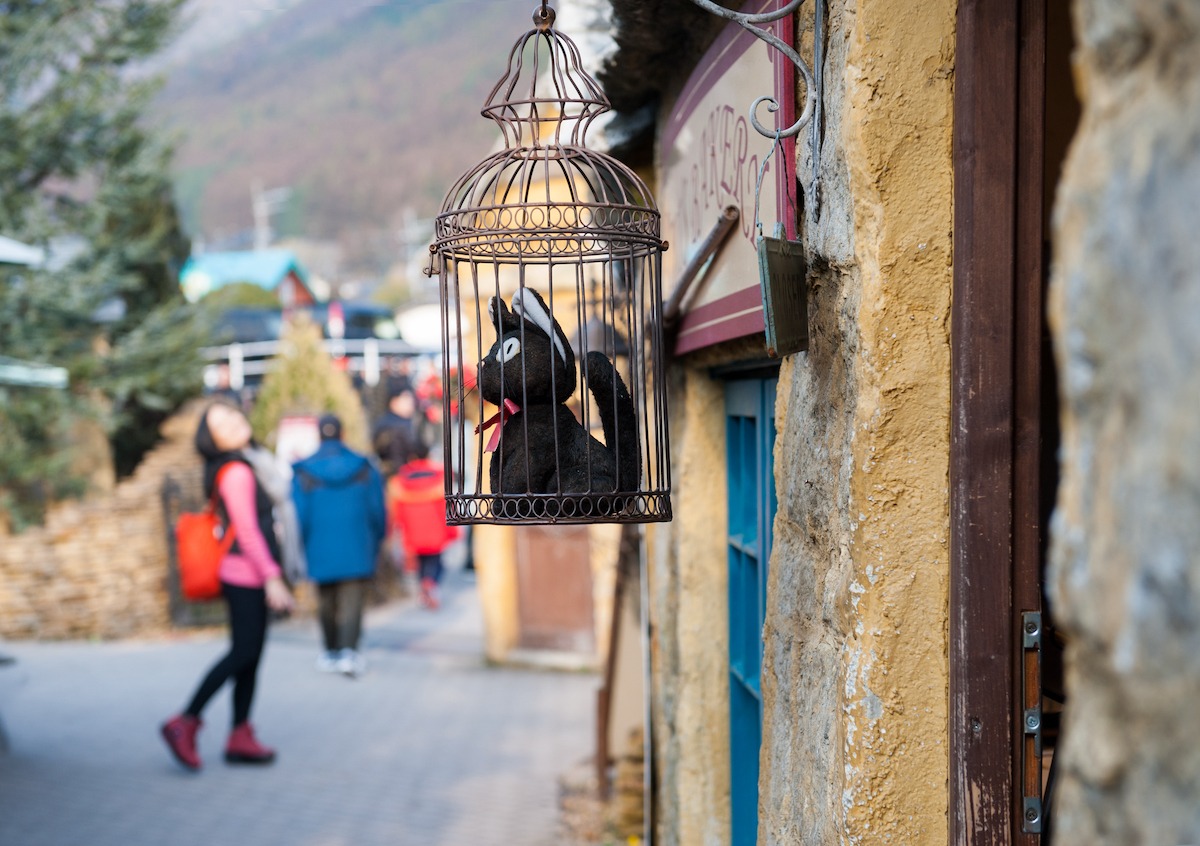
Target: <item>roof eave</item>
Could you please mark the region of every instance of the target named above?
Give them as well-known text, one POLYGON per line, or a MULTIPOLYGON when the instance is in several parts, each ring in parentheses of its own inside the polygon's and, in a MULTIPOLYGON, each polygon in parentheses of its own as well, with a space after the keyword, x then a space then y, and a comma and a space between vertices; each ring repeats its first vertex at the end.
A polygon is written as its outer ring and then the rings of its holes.
POLYGON ((680 75, 693 67, 725 24, 723 19, 701 9, 688 0, 610 0, 613 10, 615 51, 609 55, 597 76, 616 111, 624 113, 634 112, 652 102, 671 89, 680 75))

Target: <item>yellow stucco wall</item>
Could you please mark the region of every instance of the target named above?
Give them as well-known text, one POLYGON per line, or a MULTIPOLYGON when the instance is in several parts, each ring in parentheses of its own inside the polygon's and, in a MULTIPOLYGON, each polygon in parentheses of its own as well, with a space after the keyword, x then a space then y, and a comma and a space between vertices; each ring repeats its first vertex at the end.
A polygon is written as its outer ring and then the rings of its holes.
POLYGON ((477 588, 484 620, 485 640, 485 654, 490 661, 503 662, 518 642, 520 634, 518 609, 515 534, 510 526, 478 525, 472 529, 472 539, 476 568, 477 588))
POLYGON ((857 324, 860 350, 854 375, 858 393, 852 451, 851 504, 853 579, 843 607, 851 634, 844 647, 846 843, 938 844, 946 840, 948 667, 946 629, 948 605, 949 326, 951 283, 953 71, 956 3, 951 0, 917 3, 898 0, 859 2, 855 16, 847 18, 845 153, 854 213, 854 244, 861 289, 857 324))
POLYGON ((725 454, 722 386, 699 369, 676 370, 671 387, 673 473, 690 482, 677 485, 673 496, 674 522, 646 525, 649 566, 649 615, 652 632, 652 735, 661 787, 656 800, 657 842, 666 846, 726 846, 729 841, 729 716, 725 473, 714 461, 725 454))
MULTIPOLYGON (((763 745, 760 757, 759 844, 892 844, 938 846, 947 843, 950 326, 953 196, 952 122, 956 0, 848 0, 827 6, 826 121, 820 160, 820 209, 811 182, 807 136, 799 142, 800 178, 805 184, 804 239, 813 265, 810 300, 811 349, 784 360, 778 376, 775 467, 778 501, 763 643, 763 745)), ((647 527, 658 842, 666 846, 725 846, 730 839, 723 395, 705 367, 763 356, 761 337, 732 342, 672 361, 669 369, 674 523, 647 527)), ((800 24, 806 54, 811 52, 811 16, 800 24)))

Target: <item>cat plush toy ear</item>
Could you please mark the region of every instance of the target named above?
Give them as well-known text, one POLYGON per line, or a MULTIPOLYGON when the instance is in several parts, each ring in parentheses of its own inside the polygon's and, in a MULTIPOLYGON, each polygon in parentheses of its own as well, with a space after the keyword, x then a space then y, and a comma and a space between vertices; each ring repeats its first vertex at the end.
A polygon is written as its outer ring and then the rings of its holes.
POLYGON ((521 288, 512 296, 512 308, 514 314, 538 327, 549 337, 562 364, 566 369, 574 373, 575 369, 574 355, 570 344, 565 334, 551 313, 545 302, 537 292, 529 288, 521 288))
POLYGON ((494 296, 490 299, 488 307, 490 322, 496 329, 498 339, 515 330, 519 330, 520 324, 509 309, 503 299, 494 296))
POLYGON ((517 352, 521 354, 520 368, 505 366, 505 379, 518 378, 523 381, 523 388, 506 389, 505 393, 517 398, 522 390, 526 397, 562 403, 567 401, 576 388, 577 378, 575 356, 567 337, 541 296, 531 288, 520 288, 513 294, 511 313, 502 299, 493 298, 489 306, 493 324, 500 328, 498 357, 501 363, 513 362, 517 352))

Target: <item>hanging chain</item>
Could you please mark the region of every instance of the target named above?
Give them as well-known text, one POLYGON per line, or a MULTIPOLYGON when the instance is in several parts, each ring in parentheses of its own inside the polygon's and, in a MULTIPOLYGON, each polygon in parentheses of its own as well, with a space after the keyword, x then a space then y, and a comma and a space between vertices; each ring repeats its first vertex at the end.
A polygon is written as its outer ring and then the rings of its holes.
MULTIPOLYGON (((764 157, 757 176, 755 191, 755 212, 754 227, 760 239, 763 236, 759 210, 762 181, 766 171, 768 163, 779 146, 782 135, 782 130, 776 130, 774 137, 774 142, 768 154, 764 157)), ((774 111, 775 109, 768 106, 769 110, 774 111)))

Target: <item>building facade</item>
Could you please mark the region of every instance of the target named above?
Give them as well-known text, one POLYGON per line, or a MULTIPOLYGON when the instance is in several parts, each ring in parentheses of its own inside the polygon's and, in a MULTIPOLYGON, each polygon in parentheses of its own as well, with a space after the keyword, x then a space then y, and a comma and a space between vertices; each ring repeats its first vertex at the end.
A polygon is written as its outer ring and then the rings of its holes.
MULTIPOLYGON (((681 290, 669 378, 674 522, 646 529, 643 615, 649 635, 652 830, 656 844, 883 844, 1186 843, 1200 839, 1197 792, 1196 710, 1182 704, 1200 682, 1189 647, 1198 628, 1197 490, 1196 349, 1197 246, 1181 221, 1199 221, 1197 11, 1174 2, 923 2, 806 3, 768 27, 800 52, 814 72, 807 84, 776 49, 686 0, 613 1, 617 48, 599 77, 621 115, 615 151, 649 175, 671 244, 662 271, 667 296, 681 290), (756 251, 760 231, 798 244, 803 256, 808 349, 772 357, 787 314, 764 312, 756 251), (774 96, 783 127, 803 113, 811 90, 814 116, 792 145, 756 133, 747 116, 755 97, 774 96), (715 238, 721 246, 695 275, 692 264, 715 238)), ((783 3, 749 0, 740 11, 767 14, 783 3)))

